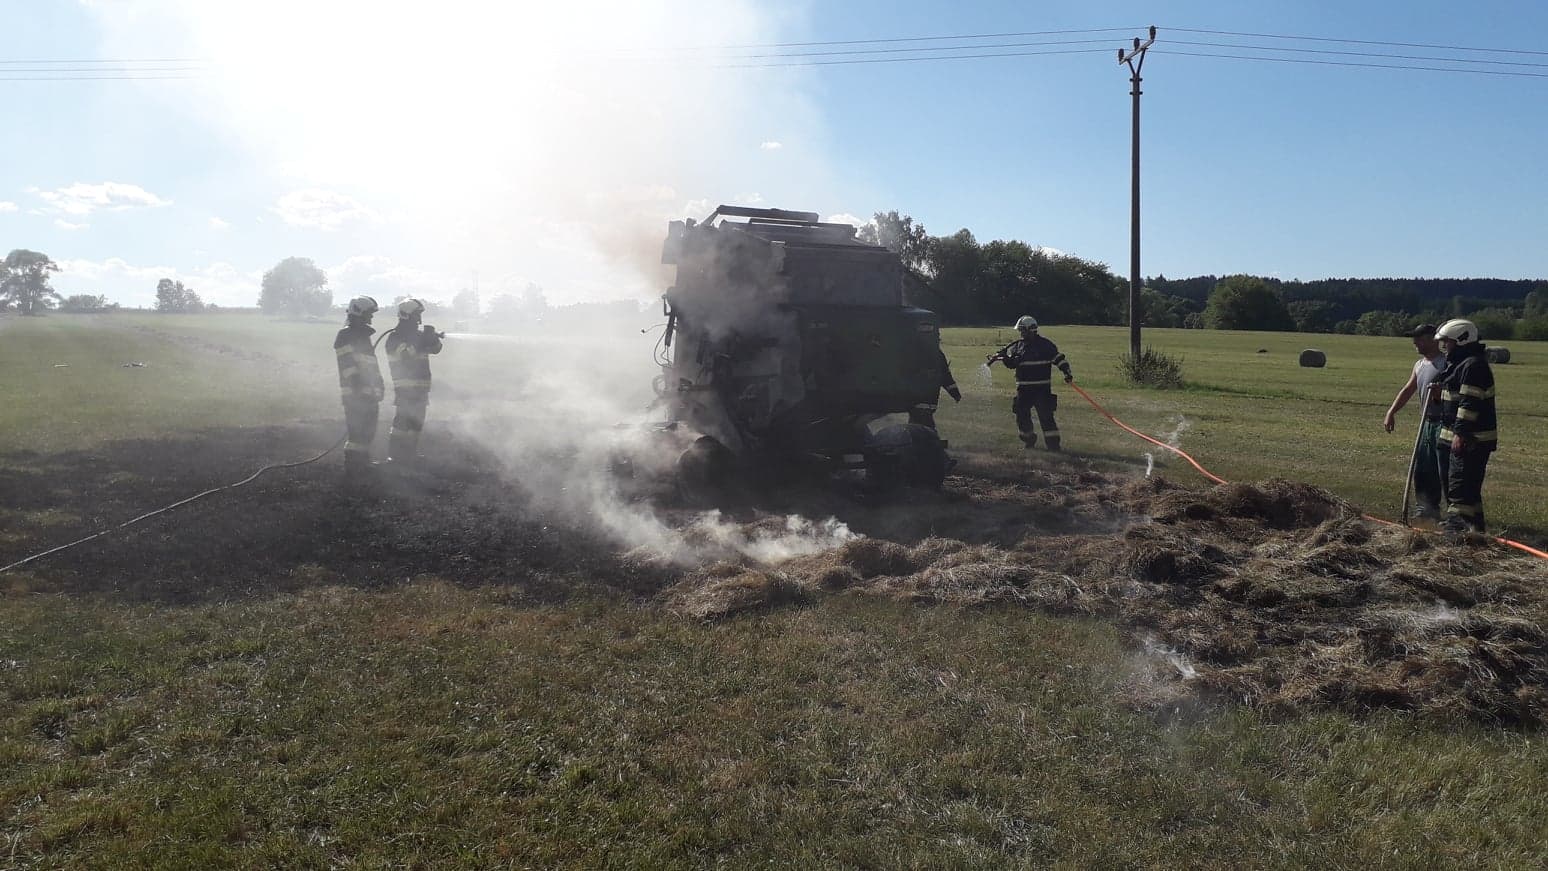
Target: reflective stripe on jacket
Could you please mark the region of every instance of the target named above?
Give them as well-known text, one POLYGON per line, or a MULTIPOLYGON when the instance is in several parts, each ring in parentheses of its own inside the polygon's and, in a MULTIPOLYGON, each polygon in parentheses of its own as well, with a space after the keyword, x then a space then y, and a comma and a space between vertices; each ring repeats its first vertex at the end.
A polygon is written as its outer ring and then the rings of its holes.
POLYGON ((375 331, 369 326, 362 324, 351 324, 338 332, 334 345, 338 367, 341 392, 346 397, 380 399, 383 395, 384 385, 371 336, 375 331))
POLYGON ((432 382, 429 356, 441 352, 443 344, 435 332, 401 324, 387 338, 385 342, 390 371, 393 382, 395 400, 420 398, 428 395, 432 382))
POLYGON ((1491 451, 1497 447, 1497 427, 1494 378, 1482 342, 1456 346, 1448 357, 1448 368, 1435 379, 1442 387, 1442 425, 1437 441, 1449 444, 1456 436, 1491 451))
POLYGON ((1057 366, 1064 375, 1069 376, 1071 371, 1068 361, 1053 342, 1040 335, 1035 335, 1030 339, 1019 340, 1009 345, 1005 352, 1004 365, 1015 370, 1018 389, 1047 390, 1051 384, 1051 369, 1057 366))

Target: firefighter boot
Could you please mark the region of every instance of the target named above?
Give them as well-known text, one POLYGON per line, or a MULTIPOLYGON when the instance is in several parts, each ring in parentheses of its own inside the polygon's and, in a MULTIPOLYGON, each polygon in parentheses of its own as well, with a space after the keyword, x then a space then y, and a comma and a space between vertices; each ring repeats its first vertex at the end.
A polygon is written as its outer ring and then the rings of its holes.
POLYGON ((394 468, 405 468, 412 465, 414 458, 413 449, 409 442, 409 434, 398 429, 390 433, 388 449, 388 462, 392 464, 394 468))
POLYGON ((1036 446, 1037 440, 1037 435, 1035 431, 1029 430, 1024 430, 1019 432, 1019 436, 1026 449, 1031 450, 1036 446))
POLYGON ((1045 441, 1047 450, 1051 452, 1059 452, 1062 450, 1061 445, 1061 440, 1060 436, 1055 435, 1053 436, 1046 436, 1045 441))

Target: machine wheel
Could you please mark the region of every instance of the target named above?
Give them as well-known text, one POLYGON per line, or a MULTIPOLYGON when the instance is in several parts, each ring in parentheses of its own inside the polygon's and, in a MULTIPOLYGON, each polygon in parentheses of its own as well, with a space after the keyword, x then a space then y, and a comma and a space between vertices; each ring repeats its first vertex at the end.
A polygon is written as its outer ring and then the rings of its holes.
POLYGON ((921 488, 938 489, 942 486, 949 463, 946 452, 936 431, 916 424, 898 424, 881 429, 872 436, 868 446, 867 469, 878 483, 884 485, 899 483, 921 488))
POLYGON ((679 456, 676 466, 675 477, 679 493, 685 502, 698 506, 714 506, 727 502, 736 491, 736 462, 733 453, 717 440, 709 436, 700 436, 679 456))

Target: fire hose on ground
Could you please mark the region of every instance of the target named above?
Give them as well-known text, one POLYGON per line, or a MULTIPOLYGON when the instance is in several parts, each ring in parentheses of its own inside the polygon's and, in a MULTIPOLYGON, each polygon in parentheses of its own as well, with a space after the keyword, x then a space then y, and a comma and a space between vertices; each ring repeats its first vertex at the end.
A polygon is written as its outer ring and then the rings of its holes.
MULTIPOLYGON (((32 555, 0 567, 1 574, 48 556, 110 534, 213 494, 246 485, 270 470, 298 467, 318 462, 339 448, 347 440, 342 436, 338 441, 316 455, 300 461, 270 464, 262 467, 250 476, 237 482, 209 489, 166 506, 137 516, 114 526, 81 538, 32 555)), ((1216 484, 1225 485, 1231 483, 1210 472, 1191 456, 1180 449, 1143 433, 1126 424, 1108 411, 1082 388, 1072 382, 1069 386, 1095 408, 1101 415, 1120 428, 1150 443, 1179 455, 1204 476, 1216 484)), ((1541 559, 1548 560, 1548 553, 1518 542, 1500 537, 1491 537, 1494 541, 1519 550, 1541 559)), ((1382 525, 1395 526, 1403 525, 1368 514, 1362 514, 1362 518, 1382 525)))
MULTIPOLYGON (((270 464, 262 467, 253 474, 243 480, 204 491, 161 508, 137 516, 117 525, 78 539, 32 555, 0 567, 0 573, 4 573, 45 557, 77 546, 124 529, 135 524, 216 493, 246 485, 270 470, 299 467, 320 461, 343 445, 347 439, 346 435, 317 455, 298 461, 270 464)), ((372 344, 373 350, 390 334, 397 331, 395 327, 383 332, 372 344)), ((444 333, 436 332, 437 338, 444 338, 444 333)))
MULTIPOLYGON (((1120 428, 1150 443, 1174 453, 1181 457, 1207 478, 1218 484, 1225 485, 1231 483, 1210 472, 1192 457, 1180 449, 1143 433, 1126 424, 1109 412, 1088 393, 1073 382, 1068 385, 1096 409, 1098 413, 1120 428)), ((1548 560, 1548 553, 1531 547, 1522 543, 1496 536, 1490 536, 1494 541, 1516 549, 1541 559, 1548 560)), ((1363 519, 1376 523, 1389 526, 1407 526, 1368 514, 1361 514, 1363 519)), ((1413 473, 1410 463, 1410 475, 1413 473)))
POLYGON ((240 481, 207 490, 158 509, 140 515, 117 525, 0 567, 0 573, 4 573, 34 561, 124 529, 130 526, 213 494, 245 485, 253 481, 269 470, 299 467, 317 462, 330 454, 344 444, 346 437, 341 437, 338 441, 317 455, 298 461, 269 464, 259 469, 250 476, 240 481))

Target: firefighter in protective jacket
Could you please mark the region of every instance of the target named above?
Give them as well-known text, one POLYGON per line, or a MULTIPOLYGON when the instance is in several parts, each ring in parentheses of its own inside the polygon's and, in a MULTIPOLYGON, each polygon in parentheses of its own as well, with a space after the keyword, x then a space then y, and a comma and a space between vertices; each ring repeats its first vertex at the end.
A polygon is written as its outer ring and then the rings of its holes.
MULTIPOLYGON (((943 351, 938 351, 937 367, 940 387, 957 402, 961 401, 962 395, 951 372, 949 363, 943 351)), ((909 419, 910 424, 926 426, 933 430, 936 426, 934 415, 938 407, 938 400, 929 402, 916 404, 910 412, 909 419)))
POLYGON ((1442 422, 1437 447, 1450 453, 1446 491, 1448 506, 1445 527, 1448 532, 1485 531, 1485 523, 1481 492, 1488 461, 1498 444, 1494 378, 1477 326, 1470 321, 1455 319, 1444 323, 1435 333, 1447 357, 1447 368, 1432 382, 1431 390, 1439 390, 1442 407, 1442 422))
POLYGON ((389 459, 395 463, 412 463, 420 459, 417 448, 424 425, 431 386, 430 356, 442 351, 441 335, 432 326, 420 324, 426 306, 418 300, 406 299, 398 307, 399 322, 385 341, 394 390, 395 415, 389 442, 389 459))
POLYGON ((1074 379, 1069 363, 1053 342, 1038 334, 1038 324, 1031 315, 1018 318, 1015 327, 1021 338, 990 357, 989 362, 999 361, 1016 372, 1017 391, 1012 406, 1021 440, 1029 450, 1038 442, 1031 415, 1036 411, 1048 451, 1061 451, 1061 440, 1055 417, 1058 397, 1051 391, 1051 369, 1057 366, 1067 384, 1074 379))
POLYGON ((346 326, 338 332, 334 343, 347 431, 347 438, 344 449, 345 476, 347 480, 357 480, 372 467, 371 450, 378 426, 379 404, 384 394, 383 381, 371 336, 376 332, 370 325, 372 317, 379 307, 371 297, 357 297, 348 304, 346 326))

